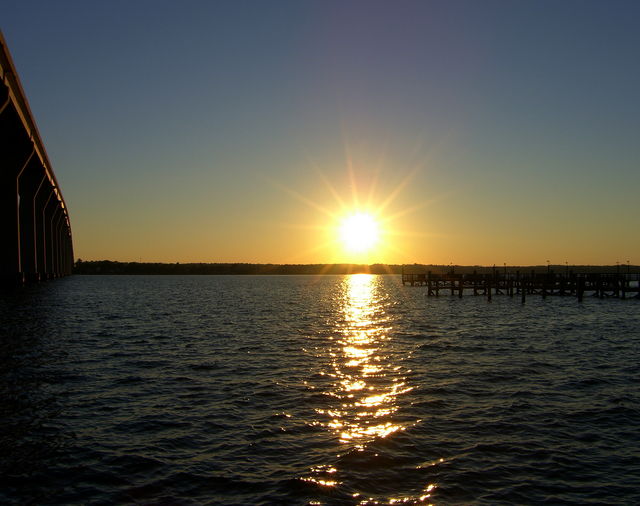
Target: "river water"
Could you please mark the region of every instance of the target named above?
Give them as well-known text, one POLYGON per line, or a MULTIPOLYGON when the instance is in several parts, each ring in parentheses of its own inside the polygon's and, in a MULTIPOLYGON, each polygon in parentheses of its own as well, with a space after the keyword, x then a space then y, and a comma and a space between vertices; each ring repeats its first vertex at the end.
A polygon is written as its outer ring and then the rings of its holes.
POLYGON ((640 300, 614 300, 529 297, 523 306, 516 297, 427 297, 425 288, 402 287, 398 276, 76 276, 0 294, 0 502, 6 504, 486 504, 640 504, 640 300))

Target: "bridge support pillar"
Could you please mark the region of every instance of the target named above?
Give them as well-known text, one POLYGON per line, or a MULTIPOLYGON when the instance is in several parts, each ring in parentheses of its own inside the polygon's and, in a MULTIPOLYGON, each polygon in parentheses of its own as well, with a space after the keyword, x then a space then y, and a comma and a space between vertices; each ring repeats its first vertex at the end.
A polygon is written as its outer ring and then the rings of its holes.
POLYGON ((4 285, 9 285, 22 282, 22 271, 20 263, 20 253, 18 209, 18 197, 17 190, 15 186, 15 174, 13 178, 7 178, 3 177, 0 181, 0 240, 3 244, 0 250, 0 282, 4 285))
POLYGON ((52 189, 46 205, 43 211, 43 224, 45 248, 43 254, 45 279, 53 279, 54 276, 53 261, 54 240, 52 232, 52 222, 58 208, 57 203, 57 199, 55 199, 55 194, 52 189))
POLYGON ((59 277, 58 256, 59 239, 57 227, 61 213, 61 209, 57 200, 56 202, 54 211, 52 215, 50 224, 51 230, 51 246, 52 244, 50 259, 51 270, 53 279, 59 277))
POLYGON ((73 243, 71 230, 69 222, 67 220, 67 237, 66 235, 67 241, 67 275, 73 274, 74 262, 73 243))
POLYGON ((45 231, 44 222, 44 211, 47 204, 53 193, 51 185, 47 177, 44 177, 40 183, 34 195, 34 224, 35 246, 35 255, 37 278, 40 280, 46 280, 46 275, 45 259, 46 251, 45 231))
MULTIPOLYGON (((33 146, 31 140, 21 127, 21 120, 15 109, 9 106, 5 106, 0 114, 0 137, 3 143, 3 147, 0 158, 0 240, 3 245, 0 249, 0 279, 3 284, 12 284, 24 282, 24 274, 21 263, 20 242, 20 202, 18 190, 18 178, 33 157, 33 146)), ((8 94, 6 86, 2 85, 4 96, 8 94)))
POLYGON ((37 258, 38 242, 36 236, 36 224, 37 220, 36 207, 36 195, 45 177, 44 169, 35 155, 18 177, 20 249, 20 258, 21 268, 27 281, 39 281, 39 275, 37 263, 37 258))
POLYGON ((54 222, 55 247, 54 261, 54 265, 56 277, 60 277, 63 275, 62 264, 62 226, 64 215, 60 207, 54 222))

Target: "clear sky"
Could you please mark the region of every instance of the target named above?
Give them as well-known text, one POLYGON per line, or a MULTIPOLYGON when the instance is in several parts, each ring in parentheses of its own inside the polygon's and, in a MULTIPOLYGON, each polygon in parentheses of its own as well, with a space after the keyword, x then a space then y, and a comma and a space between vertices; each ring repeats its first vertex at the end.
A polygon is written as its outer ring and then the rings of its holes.
POLYGON ((490 264, 640 263, 640 1, 330 1, 115 1, 3 1, 0 23, 70 211, 76 258, 130 261, 302 263, 347 262, 490 264), (352 252, 339 232, 345 215, 368 212, 378 222, 378 239, 368 251, 352 252))

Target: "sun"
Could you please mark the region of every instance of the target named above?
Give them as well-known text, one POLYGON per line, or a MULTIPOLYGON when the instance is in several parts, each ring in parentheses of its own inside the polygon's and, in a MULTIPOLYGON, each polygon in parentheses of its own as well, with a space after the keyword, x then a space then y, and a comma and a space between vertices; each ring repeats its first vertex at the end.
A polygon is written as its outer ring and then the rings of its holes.
POLYGON ((306 223, 302 217, 294 219, 298 222, 282 224, 290 230, 307 231, 298 235, 300 247, 295 250, 296 262, 312 262, 324 264, 328 273, 331 265, 344 264, 359 268, 366 265, 398 263, 396 259, 407 255, 407 237, 428 237, 423 233, 418 233, 410 229, 412 221, 405 217, 432 202, 424 199, 412 206, 403 206, 401 194, 415 175, 424 168, 424 162, 420 161, 405 167, 399 166, 388 167, 383 153, 376 157, 366 153, 354 155, 352 148, 345 139, 346 158, 344 165, 321 167, 315 162, 311 162, 318 179, 309 182, 304 191, 298 191, 280 183, 272 182, 279 188, 317 212, 316 216, 310 215, 306 223))
POLYGON ((380 230, 379 224, 373 215, 365 212, 355 212, 344 217, 340 223, 339 228, 339 237, 345 250, 351 253, 366 253, 372 250, 379 242, 380 230))

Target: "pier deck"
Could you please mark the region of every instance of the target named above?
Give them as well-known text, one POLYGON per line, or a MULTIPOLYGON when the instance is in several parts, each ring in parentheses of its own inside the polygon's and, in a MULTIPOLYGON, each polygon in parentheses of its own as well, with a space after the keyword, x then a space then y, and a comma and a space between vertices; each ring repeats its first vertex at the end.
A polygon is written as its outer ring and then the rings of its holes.
POLYGON ((560 274, 552 272, 543 273, 537 272, 526 273, 516 272, 501 272, 497 270, 490 273, 431 273, 402 273, 402 285, 427 287, 427 296, 438 296, 442 293, 462 297, 464 293, 486 296, 490 300, 495 295, 519 296, 524 303, 527 295, 556 296, 574 296, 581 302, 585 295, 603 298, 614 297, 623 299, 629 297, 640 299, 640 274, 632 273, 570 273, 560 274))

